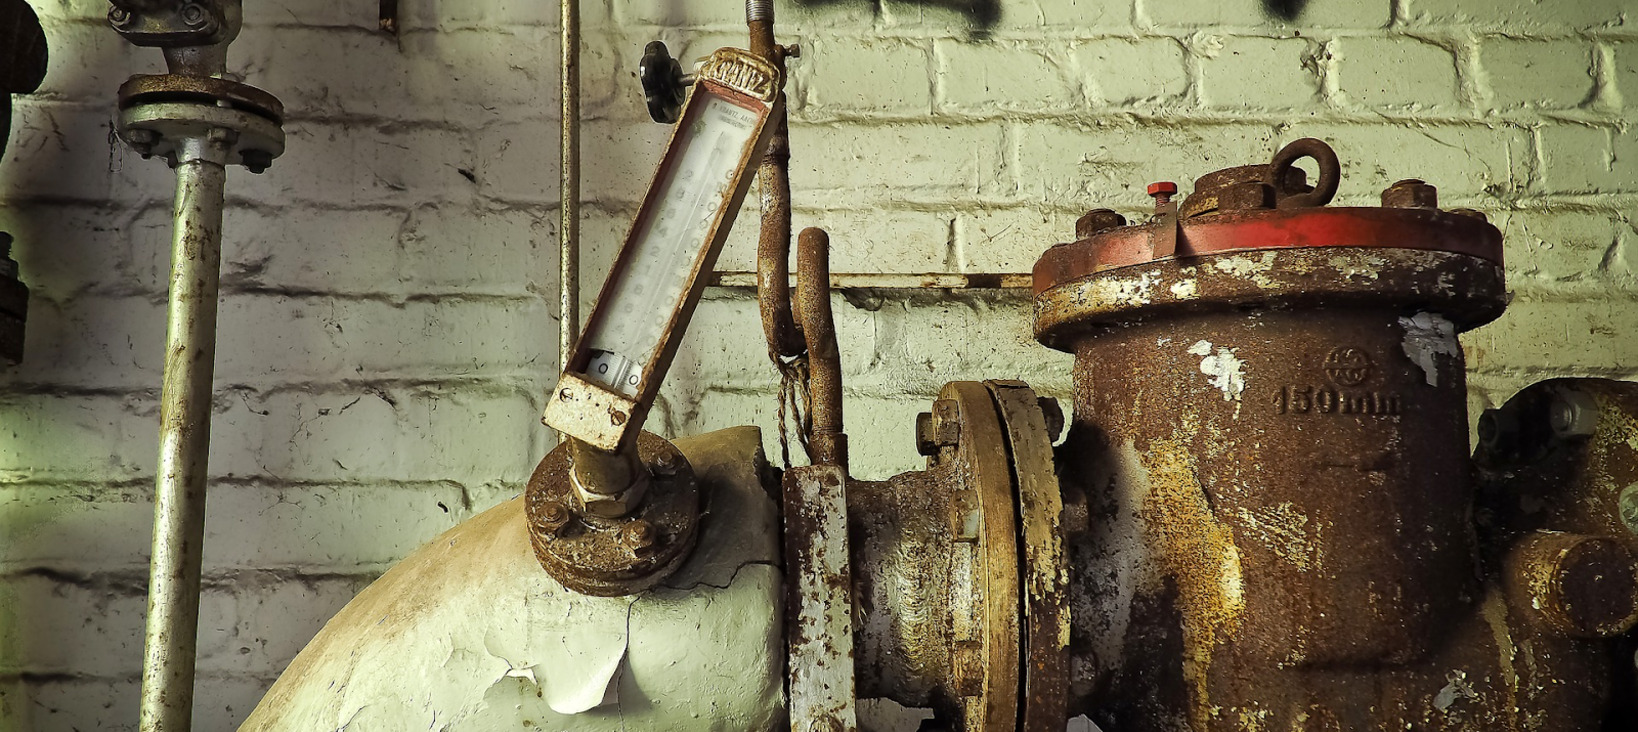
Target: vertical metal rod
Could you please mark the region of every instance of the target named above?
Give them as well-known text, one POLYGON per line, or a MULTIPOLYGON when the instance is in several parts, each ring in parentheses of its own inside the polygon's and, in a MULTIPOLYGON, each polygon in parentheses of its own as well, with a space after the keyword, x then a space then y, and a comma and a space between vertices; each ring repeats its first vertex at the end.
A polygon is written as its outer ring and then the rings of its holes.
POLYGON ((144 732, 187 732, 191 727, 214 362, 224 183, 229 131, 217 129, 207 138, 186 138, 177 151, 174 227, 161 410, 161 429, 155 498, 155 514, 139 728, 144 732))
POLYGON ((579 243, 580 154, 579 145, 580 121, 579 59, 580 55, 580 34, 578 0, 561 0, 560 35, 561 57, 561 121, 560 242, 560 321, 559 344, 560 370, 566 370, 578 335, 579 323, 579 243))

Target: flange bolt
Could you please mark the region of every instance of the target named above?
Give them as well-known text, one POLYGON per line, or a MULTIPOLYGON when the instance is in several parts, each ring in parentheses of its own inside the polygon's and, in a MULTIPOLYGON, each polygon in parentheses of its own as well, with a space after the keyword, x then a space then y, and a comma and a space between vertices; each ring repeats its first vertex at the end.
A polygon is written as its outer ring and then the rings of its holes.
POLYGON ((208 15, 203 7, 197 4, 189 3, 182 8, 180 16, 184 23, 195 28, 205 25, 208 20, 208 15))
POLYGON ((540 527, 546 535, 554 537, 559 535, 573 516, 563 504, 554 501, 545 504, 542 508, 539 518, 540 527))
POLYGON ((1107 230, 1127 225, 1125 217, 1113 210, 1105 208, 1101 208, 1090 211, 1078 219, 1075 226, 1075 231, 1077 239, 1085 239, 1107 230))
POLYGON ((1549 425, 1554 434, 1561 439, 1590 436, 1596 431, 1599 416, 1597 403, 1588 395, 1579 391, 1568 389, 1561 389, 1555 395, 1549 407, 1549 425))
POLYGON ((1169 203, 1171 199, 1178 191, 1178 187, 1175 182, 1167 181, 1162 181, 1149 184, 1147 189, 1148 195, 1155 199, 1157 206, 1169 203))
POLYGON ((643 554, 654 546, 656 537, 653 525, 644 519, 636 519, 622 526, 619 530, 619 538, 621 542, 634 556, 643 554))
POLYGON ((1438 206, 1437 188, 1419 179, 1407 179, 1396 182, 1381 194, 1381 205, 1388 208, 1437 210, 1438 206))

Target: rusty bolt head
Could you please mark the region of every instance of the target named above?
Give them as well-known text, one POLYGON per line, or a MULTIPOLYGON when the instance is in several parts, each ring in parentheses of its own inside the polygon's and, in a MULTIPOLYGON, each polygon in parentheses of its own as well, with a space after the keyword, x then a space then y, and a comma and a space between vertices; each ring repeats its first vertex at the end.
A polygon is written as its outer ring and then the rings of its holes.
POLYGON ((652 524, 645 519, 636 519, 623 525, 619 530, 619 537, 622 545, 626 547, 633 555, 641 555, 653 547, 656 541, 656 533, 652 524))
POLYGON ((1103 208, 1090 211, 1077 220, 1075 228, 1075 234, 1078 239, 1088 238, 1104 231, 1124 226, 1128 223, 1124 216, 1110 209, 1103 208))
POLYGON ((651 465, 651 474, 660 477, 670 477, 676 475, 680 468, 682 461, 680 455, 668 450, 659 453, 651 465))
POLYGON ((1147 191, 1149 196, 1158 198, 1162 197, 1169 198, 1178 192, 1178 187, 1175 182, 1167 181, 1153 182, 1148 186, 1147 191))
POLYGON ((1468 208, 1456 208, 1448 211, 1448 213, 1476 219, 1482 222, 1488 222, 1488 216, 1480 211, 1468 208))
POLYGON ((574 515, 560 502, 552 501, 545 504, 539 514, 540 527, 547 536, 555 537, 559 535, 574 515))
POLYGON ((945 399, 935 400, 931 414, 931 441, 933 445, 940 447, 950 447, 956 445, 960 437, 959 405, 955 400, 945 399))
POLYGON ((1437 188, 1419 179, 1407 179, 1396 182, 1381 194, 1382 207, 1408 209, 1438 209, 1437 188))
POLYGON ((180 16, 184 23, 194 28, 200 27, 206 24, 209 19, 209 15, 201 5, 190 3, 182 7, 180 16))
POLYGON ((781 46, 783 54, 786 58, 800 58, 802 50, 799 42, 781 46))
POLYGON ((1591 436, 1596 430, 1599 416, 1597 403, 1588 395, 1579 391, 1568 389, 1561 389, 1555 395, 1549 407, 1549 425, 1554 434, 1561 439, 1591 436))
POLYGON ((134 16, 128 10, 116 6, 111 8, 108 12, 108 19, 111 25, 117 29, 123 29, 128 27, 134 22, 134 16))
POLYGON ((937 454, 938 447, 934 440, 932 416, 928 411, 917 414, 915 426, 916 449, 920 455, 929 457, 937 454))

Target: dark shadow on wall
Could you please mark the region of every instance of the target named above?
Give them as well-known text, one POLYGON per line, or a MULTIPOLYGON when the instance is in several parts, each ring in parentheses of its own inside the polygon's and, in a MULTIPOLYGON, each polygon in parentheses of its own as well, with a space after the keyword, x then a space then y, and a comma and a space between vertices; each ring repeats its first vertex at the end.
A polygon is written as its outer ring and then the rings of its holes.
POLYGON ((1295 21, 1303 10, 1310 0, 1263 0, 1265 11, 1271 16, 1286 21, 1295 21))
MULTIPOLYGON (((969 32, 976 37, 985 37, 1001 17, 1000 0, 895 0, 899 4, 924 7, 954 12, 964 16, 969 25, 969 32)), ((881 14, 883 0, 793 0, 795 5, 809 7, 815 7, 844 4, 869 4, 877 16, 881 14)))

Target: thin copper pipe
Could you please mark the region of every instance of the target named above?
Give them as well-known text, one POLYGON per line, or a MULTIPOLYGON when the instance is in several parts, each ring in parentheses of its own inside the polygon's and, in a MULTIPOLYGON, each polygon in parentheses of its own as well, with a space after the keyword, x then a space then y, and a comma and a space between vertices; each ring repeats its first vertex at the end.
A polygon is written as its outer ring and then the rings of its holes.
MULTIPOLYGON (((789 287, 789 262, 792 221, 789 173, 790 146, 784 92, 781 92, 775 115, 770 121, 774 130, 771 140, 758 171, 761 226, 757 258, 757 270, 760 312, 770 355, 789 357, 801 354, 805 346, 800 328, 793 313, 789 287)), ((773 63, 784 75, 786 51, 775 42, 772 0, 746 0, 746 15, 750 38, 750 51, 773 63)))
POLYGON ((830 302, 829 239, 825 230, 810 227, 802 231, 798 240, 797 296, 810 372, 811 422, 810 444, 813 463, 847 468, 847 441, 843 426, 842 378, 839 352, 830 302))
POLYGON ((561 77, 560 96, 561 102, 559 271, 560 287, 559 358, 561 370, 567 370, 579 330, 579 243, 580 153, 579 147, 580 113, 579 67, 580 63, 580 32, 578 0, 561 0, 560 17, 561 77))

